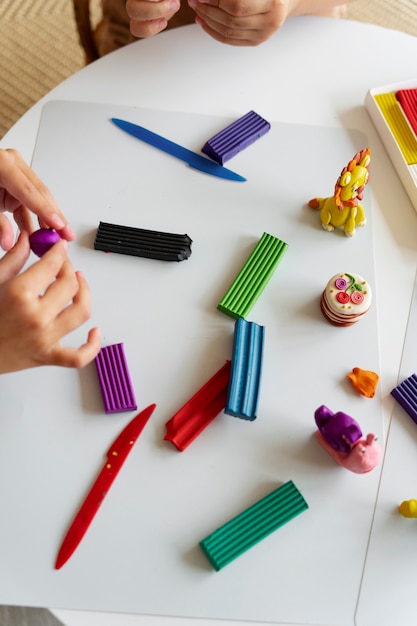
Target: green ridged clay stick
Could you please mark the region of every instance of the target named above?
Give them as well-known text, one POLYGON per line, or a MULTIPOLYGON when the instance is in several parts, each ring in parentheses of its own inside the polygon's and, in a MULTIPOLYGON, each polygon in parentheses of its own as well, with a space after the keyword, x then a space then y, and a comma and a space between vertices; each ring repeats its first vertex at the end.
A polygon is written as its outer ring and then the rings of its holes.
POLYGON ((255 248, 228 290, 218 305, 218 309, 227 314, 235 318, 241 317, 245 318, 252 308, 264 289, 282 258, 288 246, 288 244, 269 234, 264 232, 255 248))
POLYGON ((265 497, 225 524, 200 542, 200 546, 215 570, 218 571, 257 543, 304 511, 308 509, 308 505, 304 498, 292 481, 288 481, 265 497))

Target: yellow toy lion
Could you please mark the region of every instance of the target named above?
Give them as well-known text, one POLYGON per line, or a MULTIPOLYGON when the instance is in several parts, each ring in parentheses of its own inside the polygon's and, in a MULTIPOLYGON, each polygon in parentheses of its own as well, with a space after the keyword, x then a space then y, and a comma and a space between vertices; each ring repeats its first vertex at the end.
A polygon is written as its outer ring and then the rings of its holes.
POLYGON ((323 198, 315 198, 309 201, 309 206, 320 211, 320 217, 323 228, 328 231, 332 231, 336 228, 343 228, 345 235, 350 237, 354 235, 356 226, 360 227, 366 225, 366 219, 364 209, 359 201, 362 200, 365 186, 369 179, 369 173, 368 168, 371 160, 370 149, 366 148, 357 153, 342 171, 336 183, 333 197, 323 198))

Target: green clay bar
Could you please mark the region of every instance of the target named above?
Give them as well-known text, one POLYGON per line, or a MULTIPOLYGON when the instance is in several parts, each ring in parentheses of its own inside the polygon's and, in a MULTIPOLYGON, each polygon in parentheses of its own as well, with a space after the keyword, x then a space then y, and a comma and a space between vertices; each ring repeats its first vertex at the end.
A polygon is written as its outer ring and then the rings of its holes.
POLYGON ((223 298, 216 308, 235 318, 241 317, 245 318, 249 313, 264 289, 282 258, 288 246, 288 244, 273 236, 264 232, 255 248, 223 298))
POLYGON ((200 542, 201 548, 216 571, 221 569, 257 543, 304 511, 308 509, 308 505, 302 495, 292 481, 288 481, 271 493, 231 520, 200 542))

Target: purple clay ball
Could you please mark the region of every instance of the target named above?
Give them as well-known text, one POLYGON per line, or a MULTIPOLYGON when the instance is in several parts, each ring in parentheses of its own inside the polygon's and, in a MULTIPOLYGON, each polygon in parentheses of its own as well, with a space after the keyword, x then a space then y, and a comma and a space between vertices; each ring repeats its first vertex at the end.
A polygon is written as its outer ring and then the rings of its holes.
POLYGON ((61 238, 57 232, 52 229, 43 228, 34 232, 29 236, 29 240, 31 249, 38 257, 42 257, 54 244, 58 242, 61 238))

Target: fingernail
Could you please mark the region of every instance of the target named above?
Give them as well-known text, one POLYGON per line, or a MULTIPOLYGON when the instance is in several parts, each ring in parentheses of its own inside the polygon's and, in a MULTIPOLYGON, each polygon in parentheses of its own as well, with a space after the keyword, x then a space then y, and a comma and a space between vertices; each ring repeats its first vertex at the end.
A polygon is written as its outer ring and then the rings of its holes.
POLYGON ((188 5, 193 9, 197 8, 196 7, 196 3, 197 4, 196 0, 188 0, 188 5))
POLYGON ((177 11, 178 10, 180 5, 179 4, 178 0, 171 0, 170 5, 171 10, 177 11))
POLYGON ((75 239, 76 235, 75 231, 67 224, 66 229, 66 230, 68 234, 71 238, 71 239, 75 239))
POLYGON ((58 230, 64 228, 65 226, 65 221, 57 214, 52 214, 50 218, 51 226, 58 230))

